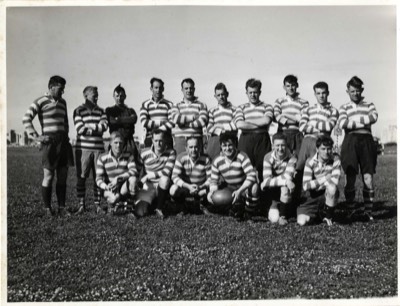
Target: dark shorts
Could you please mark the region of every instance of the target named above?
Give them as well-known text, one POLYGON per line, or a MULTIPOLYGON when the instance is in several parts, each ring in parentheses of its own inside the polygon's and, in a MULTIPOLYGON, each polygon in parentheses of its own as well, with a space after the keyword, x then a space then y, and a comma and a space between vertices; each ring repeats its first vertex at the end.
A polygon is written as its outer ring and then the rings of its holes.
POLYGON ((320 217, 320 213, 322 210, 324 206, 325 202, 325 190, 320 190, 322 191, 309 191, 307 194, 307 201, 301 204, 297 207, 297 215, 303 214, 308 216, 312 219, 314 219, 320 217))
POLYGON ((311 137, 305 137, 302 142, 298 156, 298 159, 296 165, 296 170, 298 170, 303 171, 305 166, 306 160, 311 157, 315 155, 317 150, 316 148, 316 144, 317 138, 311 137))
POLYGON ((346 174, 358 174, 360 168, 362 174, 374 174, 376 169, 377 159, 377 152, 374 141, 372 135, 368 134, 346 134, 343 141, 341 151, 341 164, 343 169, 346 174))
POLYGON ((287 144, 287 145, 291 152, 296 154, 296 156, 298 156, 301 146, 303 139, 304 138, 303 133, 297 130, 292 130, 288 129, 290 130, 283 130, 282 133, 286 136, 287 144))
POLYGON ((212 160, 220 154, 220 147, 219 136, 212 136, 208 139, 207 148, 207 153, 211 159, 212 160))
POLYGON ((43 168, 50 170, 56 170, 57 168, 61 168, 70 166, 74 166, 72 147, 68 140, 67 136, 60 134, 48 134, 51 138, 50 142, 45 144, 41 143, 40 149, 42 153, 42 164, 43 168))
POLYGON ((239 139, 238 148, 241 151, 245 152, 248 156, 252 164, 258 172, 258 177, 262 182, 263 167, 263 163, 264 157, 267 153, 271 151, 271 144, 270 137, 268 133, 243 133, 239 139))

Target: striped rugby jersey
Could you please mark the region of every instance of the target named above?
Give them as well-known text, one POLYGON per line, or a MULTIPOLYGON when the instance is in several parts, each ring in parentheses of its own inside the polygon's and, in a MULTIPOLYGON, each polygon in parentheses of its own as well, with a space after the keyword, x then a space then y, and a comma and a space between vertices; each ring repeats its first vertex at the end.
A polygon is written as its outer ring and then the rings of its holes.
POLYGON ((294 129, 299 130, 299 123, 291 124, 287 123, 288 119, 283 115, 290 115, 295 116, 299 115, 309 106, 309 102, 299 97, 299 94, 294 98, 288 95, 284 96, 286 97, 279 98, 275 101, 273 109, 276 122, 278 123, 280 131, 281 130, 294 129))
POLYGON ((206 182, 211 175, 211 160, 209 156, 201 154, 197 160, 193 162, 188 153, 184 152, 179 154, 175 162, 175 163, 172 175, 172 179, 173 183, 182 188, 184 183, 192 184, 201 185, 206 182))
POLYGON ((295 167, 297 160, 296 156, 290 154, 289 148, 287 149, 286 156, 280 161, 276 156, 275 151, 272 151, 265 155, 263 163, 263 183, 262 183, 264 187, 271 187, 286 186, 286 182, 293 179, 295 171, 295 167))
POLYGON ((299 128, 299 130, 305 134, 305 136, 310 135, 318 136, 320 134, 330 135, 336 124, 338 119, 338 110, 329 103, 322 105, 318 103, 305 109, 302 113, 299 128))
POLYGON ((104 190, 111 181, 117 177, 121 178, 125 181, 132 176, 138 176, 138 171, 132 154, 126 152, 121 154, 119 158, 114 157, 110 149, 109 152, 101 154, 97 160, 96 175, 96 182, 97 186, 104 190))
POLYGON ((66 100, 62 99, 62 97, 59 101, 55 101, 47 92, 44 96, 40 97, 33 102, 23 117, 23 124, 28 135, 37 134, 32 122, 36 115, 38 116, 42 131, 42 134, 46 134, 60 132, 66 132, 68 135, 69 129, 66 100))
POLYGON ((153 150, 153 145, 151 147, 143 150, 140 155, 141 163, 143 166, 144 174, 154 173, 155 177, 154 179, 148 179, 153 183, 157 183, 160 177, 164 176, 171 177, 175 162, 176 158, 176 151, 173 149, 166 149, 159 157, 153 150))
POLYGON ((236 156, 231 160, 222 155, 217 156, 212 163, 210 185, 217 186, 221 176, 227 184, 232 185, 243 185, 244 182, 247 181, 254 183, 256 182, 256 172, 252 165, 250 160, 246 153, 237 150, 236 156))
POLYGON ((103 109, 96 105, 91 110, 86 103, 79 106, 74 110, 73 117, 75 128, 77 132, 76 149, 85 150, 104 151, 104 145, 102 135, 108 129, 108 124, 106 114, 103 109), (88 135, 88 130, 91 129, 95 132, 91 135, 88 135))
POLYGON ((325 163, 318 160, 318 152, 314 156, 309 158, 306 162, 304 170, 303 181, 303 188, 305 191, 310 190, 315 190, 317 191, 325 189, 328 185, 332 184, 336 186, 338 185, 341 172, 341 163, 339 158, 333 158, 325 163), (331 177, 328 181, 325 176, 331 173, 331 177))
POLYGON ((368 130, 371 134, 371 125, 375 123, 378 118, 378 114, 374 104, 370 102, 360 101, 358 104, 354 102, 350 101, 340 107, 339 112, 339 117, 338 121, 339 127, 345 130, 345 132, 348 132, 360 129, 368 130))
MULTIPOLYGON (((235 113, 234 118, 234 123, 237 125, 238 122, 243 121, 247 121, 251 122, 251 119, 259 118, 265 116, 270 117, 272 121, 273 115, 273 109, 271 105, 260 101, 260 102, 255 105, 249 102, 238 106, 235 113)), ((252 130, 249 132, 254 131, 263 131, 267 132, 269 127, 265 127, 267 128, 261 128, 256 130, 252 130)))
POLYGON ((207 132, 214 136, 218 136, 210 131, 214 127, 222 128, 225 131, 237 131, 237 128, 233 120, 236 109, 229 101, 226 107, 219 105, 210 109, 208 113, 209 120, 207 127, 207 132))
POLYGON ((172 107, 169 114, 169 120, 176 125, 172 130, 172 135, 179 137, 190 137, 188 136, 201 137, 203 134, 203 128, 207 126, 208 120, 208 115, 207 106, 203 103, 197 100, 189 103, 182 101, 172 107), (198 116, 196 120, 190 122, 186 121, 186 115, 194 115, 198 116))
POLYGON ((140 111, 140 121, 142 125, 146 130, 146 137, 151 137, 153 130, 158 128, 164 131, 171 131, 174 125, 171 121, 169 121, 168 115, 173 106, 173 103, 163 98, 158 102, 156 102, 151 98, 142 103, 140 111))

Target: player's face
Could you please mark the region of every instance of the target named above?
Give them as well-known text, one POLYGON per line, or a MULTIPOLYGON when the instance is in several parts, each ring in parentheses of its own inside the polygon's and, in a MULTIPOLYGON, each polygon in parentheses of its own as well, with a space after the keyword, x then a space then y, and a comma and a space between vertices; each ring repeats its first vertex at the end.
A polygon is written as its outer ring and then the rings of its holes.
POLYGON ((261 94, 261 90, 259 90, 256 86, 255 88, 251 87, 248 87, 246 91, 247 97, 248 95, 249 102, 255 104, 259 102, 259 99, 261 94))
POLYGON ((350 87, 347 90, 347 92, 351 100, 352 101, 357 103, 357 102, 361 101, 362 97, 363 88, 356 88, 352 86, 348 86, 350 87))
POLYGON ((230 158, 234 156, 236 152, 236 147, 233 142, 233 141, 229 139, 229 140, 222 143, 221 146, 221 150, 224 156, 230 158))
POLYGON ((215 95, 214 95, 217 100, 219 105, 225 105, 227 102, 228 96, 228 92, 223 89, 218 89, 215 91, 215 95))
POLYGON ((49 92, 52 97, 56 99, 57 99, 61 98, 64 92, 65 86, 61 84, 57 84, 55 85, 54 85, 49 88, 49 92))
POLYGON ((286 90, 286 94, 292 97, 296 95, 298 86, 296 83, 291 83, 285 82, 284 87, 285 92, 286 90))
POLYGON ((116 104, 119 105, 123 105, 126 98, 126 94, 122 91, 123 92, 114 92, 113 96, 116 104))
POLYGON ((323 104, 327 103, 328 95, 329 95, 329 91, 325 88, 316 88, 314 92, 314 94, 319 104, 323 104))
POLYGON ((151 89, 153 98, 156 100, 158 100, 162 98, 163 96, 164 89, 163 85, 159 82, 158 81, 154 81, 150 89, 151 89))
POLYGON ((285 156, 286 150, 287 144, 286 146, 286 141, 282 139, 278 139, 274 140, 274 148, 276 153, 279 158, 281 158, 285 156))
POLYGON ((200 145, 198 140, 196 139, 191 139, 187 141, 186 149, 188 154, 190 158, 194 160, 198 158, 200 154, 200 145))
POLYGON ((152 139, 154 149, 156 153, 159 153, 164 151, 166 144, 164 140, 164 138, 163 134, 155 134, 153 137, 153 141, 152 139))
POLYGON ((318 154, 320 158, 324 161, 326 161, 332 158, 332 155, 333 151, 331 146, 326 146, 323 144, 321 144, 319 148, 316 150, 318 150, 318 154))
POLYGON ((194 97, 195 89, 194 85, 190 83, 184 82, 182 86, 182 92, 184 96, 184 98, 188 100, 192 100, 194 97))
POLYGON ((124 144, 122 139, 120 137, 116 137, 111 141, 111 145, 112 153, 115 155, 113 156, 118 156, 122 153, 123 145, 124 144))
POLYGON ((91 102, 97 104, 98 96, 98 91, 96 90, 93 90, 89 91, 86 95, 86 99, 91 102))

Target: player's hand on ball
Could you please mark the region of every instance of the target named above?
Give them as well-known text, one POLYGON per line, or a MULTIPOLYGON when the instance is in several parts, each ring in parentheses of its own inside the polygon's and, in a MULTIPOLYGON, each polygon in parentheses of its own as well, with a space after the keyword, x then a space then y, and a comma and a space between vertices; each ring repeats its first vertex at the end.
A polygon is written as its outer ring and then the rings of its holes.
POLYGON ((235 190, 237 191, 232 192, 232 198, 233 196, 232 204, 235 204, 239 199, 241 195, 241 194, 240 190, 235 190))

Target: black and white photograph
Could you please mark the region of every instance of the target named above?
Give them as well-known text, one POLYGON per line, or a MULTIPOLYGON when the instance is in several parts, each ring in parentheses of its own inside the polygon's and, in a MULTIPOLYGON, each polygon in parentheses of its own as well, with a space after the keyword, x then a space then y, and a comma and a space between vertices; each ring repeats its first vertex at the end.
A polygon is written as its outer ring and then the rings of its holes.
POLYGON ((206 305, 398 305, 397 150, 397 4, 393 1, 338 2, 214 1, 201 2, 143 1, 14 1, 6 0, 0 3, 2 21, 1 80, 0 92, 3 146, 1 152, 2 280, 1 303, 44 302, 137 303, 143 305, 206 305))

